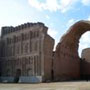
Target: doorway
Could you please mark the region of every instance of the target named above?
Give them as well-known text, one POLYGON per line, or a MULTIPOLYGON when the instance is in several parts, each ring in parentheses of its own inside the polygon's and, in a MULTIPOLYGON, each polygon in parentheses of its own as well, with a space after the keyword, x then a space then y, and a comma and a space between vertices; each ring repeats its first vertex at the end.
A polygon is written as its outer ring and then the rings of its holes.
POLYGON ((17 83, 18 83, 19 79, 19 78, 21 75, 21 69, 18 69, 17 68, 15 77, 14 82, 17 83))

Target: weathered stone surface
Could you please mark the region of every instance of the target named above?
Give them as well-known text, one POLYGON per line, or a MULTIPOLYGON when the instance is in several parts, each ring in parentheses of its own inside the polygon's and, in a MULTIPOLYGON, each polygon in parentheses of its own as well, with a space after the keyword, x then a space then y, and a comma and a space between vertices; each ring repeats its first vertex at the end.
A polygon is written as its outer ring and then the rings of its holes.
POLYGON ((90 79, 90 48, 87 48, 83 50, 81 56, 82 59, 81 64, 81 78, 84 79, 90 79))
POLYGON ((81 57, 82 59, 86 59, 86 61, 90 62, 90 48, 86 48, 82 50, 81 57))
POLYGON ((53 66, 54 70, 54 76, 55 80, 63 80, 78 79, 80 76, 80 59, 78 55, 78 52, 79 40, 82 34, 85 33, 85 32, 90 30, 90 21, 82 21, 84 20, 80 21, 71 26, 66 34, 64 35, 63 36, 58 44, 56 48, 54 63, 54 68, 53 66))
MULTIPOLYGON (((0 44, 2 50, 0 58, 0 72, 2 77, 14 77, 15 78, 14 82, 18 82, 20 77, 23 77, 21 78, 24 82, 26 76, 31 78, 28 80, 35 79, 34 77, 40 76, 43 79, 39 80, 40 82, 44 81, 51 80, 52 61, 52 55, 54 44, 54 39, 48 35, 47 30, 48 32, 48 27, 46 27, 43 23, 37 22, 39 23, 27 23, 14 27, 4 27, 2 28, 1 39, 2 42, 0 44)), ((27 81, 28 83, 27 79, 25 82, 27 81)), ((4 78, 6 79, 8 78, 4 78)), ((30 82, 32 82, 31 80, 30 82)))

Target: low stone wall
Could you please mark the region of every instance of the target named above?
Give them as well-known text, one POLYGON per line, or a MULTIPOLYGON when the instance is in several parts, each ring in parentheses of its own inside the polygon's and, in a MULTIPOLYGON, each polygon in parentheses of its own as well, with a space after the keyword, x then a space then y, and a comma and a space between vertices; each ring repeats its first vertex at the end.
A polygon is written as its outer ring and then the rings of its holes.
MULTIPOLYGON (((38 83, 42 82, 42 76, 21 76, 20 78, 19 76, 19 80, 18 83, 38 83)), ((5 83, 14 83, 15 81, 14 82, 15 78, 16 77, 0 77, 0 82, 5 83)))
POLYGON ((7 82, 11 83, 14 82, 14 77, 0 77, 0 82, 7 82))
POLYGON ((30 76, 26 77, 28 76, 24 77, 26 76, 21 76, 19 79, 19 84, 20 82, 23 83, 38 83, 42 82, 42 76, 30 76))

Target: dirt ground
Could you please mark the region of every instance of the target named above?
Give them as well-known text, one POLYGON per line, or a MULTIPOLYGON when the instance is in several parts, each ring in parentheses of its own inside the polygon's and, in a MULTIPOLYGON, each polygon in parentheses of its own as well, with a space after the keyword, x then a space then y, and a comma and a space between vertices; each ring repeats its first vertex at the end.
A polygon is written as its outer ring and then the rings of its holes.
POLYGON ((88 81, 81 81, 83 82, 79 81, 81 82, 63 82, 49 83, 44 83, 30 84, 6 84, 8 83, 2 84, 1 82, 0 86, 0 90, 90 90, 90 81, 86 82, 88 81))

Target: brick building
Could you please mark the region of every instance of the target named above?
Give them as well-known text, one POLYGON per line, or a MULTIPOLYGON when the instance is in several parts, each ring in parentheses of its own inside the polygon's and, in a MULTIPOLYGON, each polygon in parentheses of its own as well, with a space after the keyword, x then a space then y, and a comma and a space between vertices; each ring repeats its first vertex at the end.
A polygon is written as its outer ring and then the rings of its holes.
POLYGON ((0 44, 1 48, 0 52, 1 51, 0 61, 1 67, 1 77, 2 81, 6 81, 13 82, 11 81, 18 82, 42 82, 47 80, 51 80, 52 68, 52 58, 54 43, 54 39, 47 34, 47 32, 48 28, 42 23, 38 22, 39 23, 27 23, 14 27, 13 26, 7 27, 2 27, 1 34, 1 42, 0 44))
POLYGON ((90 22, 88 21, 79 21, 70 27, 68 31, 65 35, 63 35, 56 47, 55 53, 54 51, 53 53, 54 43, 54 39, 47 34, 47 32, 48 28, 42 23, 38 22, 39 23, 27 23, 14 27, 13 26, 7 27, 2 27, 2 29, 0 41, 0 81, 2 80, 4 82, 41 82, 51 80, 57 81, 74 80, 80 80, 80 78, 89 79, 90 75, 90 70, 89 72, 90 64, 90 59, 89 55, 90 49, 85 49, 82 53, 82 58, 80 58, 78 54, 79 40, 82 34, 88 31, 90 31, 90 22))

